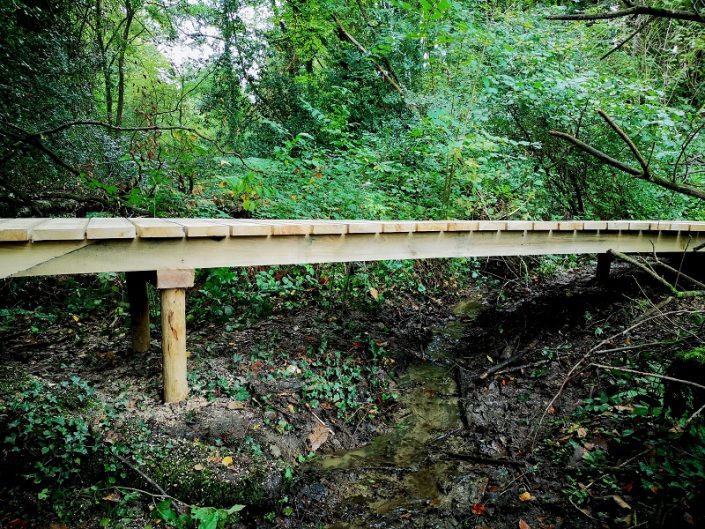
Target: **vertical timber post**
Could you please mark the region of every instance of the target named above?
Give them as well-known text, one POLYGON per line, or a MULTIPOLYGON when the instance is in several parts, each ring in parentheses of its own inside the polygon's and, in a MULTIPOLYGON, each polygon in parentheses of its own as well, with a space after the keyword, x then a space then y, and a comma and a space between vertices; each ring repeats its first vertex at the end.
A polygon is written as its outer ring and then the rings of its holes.
POLYGON ((126 272, 127 290, 130 312, 132 343, 133 352, 144 353, 148 351, 150 346, 150 332, 149 303, 147 289, 147 281, 149 274, 145 272, 126 272))
POLYGON ((188 395, 186 337, 186 318, 185 307, 186 289, 194 285, 194 270, 161 270, 156 273, 156 284, 161 293, 161 319, 163 362, 163 378, 164 400, 167 403, 183 401, 188 395))
POLYGON ((614 258, 611 253, 598 253, 597 256, 596 279, 599 283, 605 283, 609 282, 611 264, 614 258))

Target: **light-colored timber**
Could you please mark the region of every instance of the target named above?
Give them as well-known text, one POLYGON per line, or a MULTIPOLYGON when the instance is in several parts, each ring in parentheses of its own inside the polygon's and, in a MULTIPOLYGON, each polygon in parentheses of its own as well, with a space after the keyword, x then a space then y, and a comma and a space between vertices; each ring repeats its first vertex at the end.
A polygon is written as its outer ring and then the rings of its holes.
POLYGON ((33 227, 44 221, 44 219, 26 218, 22 218, 18 219, 4 219, 0 220, 0 241, 9 242, 27 241, 31 239, 31 232, 33 227))
POLYGON ((182 238, 185 234, 184 228, 180 225, 169 220, 157 218, 136 218, 134 219, 129 219, 135 226, 137 234, 140 238, 182 238))
POLYGON ((212 219, 96 218, 89 219, 0 219, 0 278, 108 272, 127 272, 128 293, 131 307, 133 345, 134 351, 145 352, 149 347, 149 322, 146 281, 156 275, 156 287, 160 289, 164 388, 165 402, 178 402, 188 396, 185 303, 186 290, 194 285, 194 269, 203 268, 407 259, 565 254, 599 254, 598 275, 604 281, 609 273, 609 249, 625 253, 693 252, 705 245, 705 222, 650 220, 600 221, 488 221, 466 220, 427 221, 212 219))
POLYGON ((626 253, 691 251, 705 240, 705 223, 685 221, 400 221, 282 221, 219 219, 111 219, 90 219, 55 219, 39 221, 24 219, 0 219, 0 278, 45 275, 265 265, 384 260, 389 259, 467 257, 602 253, 612 249, 626 253), (134 235, 127 224, 134 226, 134 235))
POLYGON ((178 402, 185 399, 188 395, 187 369, 186 332, 185 303, 185 288, 170 288, 161 290, 161 316, 162 338, 163 368, 163 383, 164 399, 166 403, 178 402))
POLYGON ((94 240, 105 239, 134 239, 136 235, 135 225, 128 220, 123 218, 91 218, 86 229, 86 238, 94 240))
POLYGON ((86 235, 86 230, 89 220, 80 218, 57 218, 53 219, 48 219, 33 227, 31 236, 33 241, 83 240, 86 235))
POLYGON ((185 230, 187 237, 227 237, 230 233, 230 229, 227 225, 210 220, 200 219, 188 219, 174 218, 176 219, 168 219, 186 229, 185 230))

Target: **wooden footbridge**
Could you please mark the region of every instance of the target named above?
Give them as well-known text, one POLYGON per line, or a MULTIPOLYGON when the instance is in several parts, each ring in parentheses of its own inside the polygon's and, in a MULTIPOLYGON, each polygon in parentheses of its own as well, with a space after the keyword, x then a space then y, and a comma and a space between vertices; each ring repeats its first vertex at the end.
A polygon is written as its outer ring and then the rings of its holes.
POLYGON ((51 219, 0 219, 0 278, 110 272, 126 272, 131 311, 133 348, 139 352, 146 352, 150 344, 147 282, 153 282, 161 293, 161 310, 164 392, 165 402, 181 401, 188 395, 185 314, 185 291, 194 284, 194 269, 202 268, 406 259, 563 254, 604 254, 611 249, 626 253, 679 253, 696 251, 705 247, 705 222, 645 221, 477 221, 473 220, 427 221, 178 219, 141 218, 61 218, 51 219))

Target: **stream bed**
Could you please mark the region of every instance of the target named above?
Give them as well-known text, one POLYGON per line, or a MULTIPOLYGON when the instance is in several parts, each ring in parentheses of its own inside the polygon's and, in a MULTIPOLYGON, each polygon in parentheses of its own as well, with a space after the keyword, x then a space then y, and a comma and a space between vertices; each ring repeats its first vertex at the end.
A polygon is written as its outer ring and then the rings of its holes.
MULTIPOLYGON (((457 527, 457 518, 453 513, 467 515, 471 506, 480 500, 487 486, 487 479, 482 473, 472 472, 473 464, 446 457, 440 447, 449 435, 462 429, 458 399, 458 389, 452 370, 447 366, 429 362, 409 366, 399 381, 400 416, 394 429, 377 437, 370 443, 360 448, 321 455, 309 463, 308 474, 317 476, 316 482, 310 481, 303 493, 311 500, 330 509, 326 528, 339 529, 413 527, 457 527)), ((441 339, 436 347, 429 347, 427 351, 435 356, 442 353, 441 339)))

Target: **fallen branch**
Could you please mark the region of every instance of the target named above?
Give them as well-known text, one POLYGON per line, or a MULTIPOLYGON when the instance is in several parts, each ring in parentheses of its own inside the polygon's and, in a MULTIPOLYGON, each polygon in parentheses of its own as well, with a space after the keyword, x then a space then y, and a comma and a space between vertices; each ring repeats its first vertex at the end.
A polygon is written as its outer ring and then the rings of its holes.
POLYGON ((640 262, 636 259, 620 252, 609 249, 608 253, 619 259, 624 261, 640 269, 660 284, 670 291, 673 296, 680 299, 686 298, 705 297, 705 290, 700 290, 680 291, 674 286, 646 265, 640 262))
POLYGON ((592 363, 589 365, 602 369, 613 370, 631 373, 643 376, 654 377, 660 379, 692 386, 705 390, 705 385, 700 384, 695 382, 677 378, 666 375, 663 375, 651 372, 647 372, 616 366, 612 366, 596 363, 592 363))

